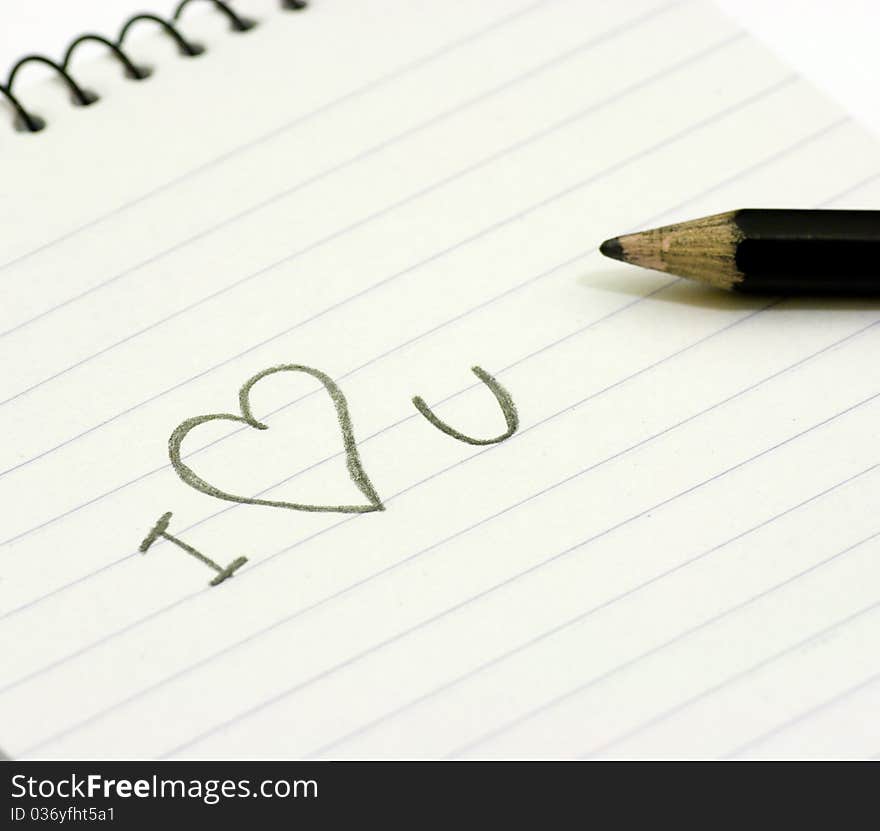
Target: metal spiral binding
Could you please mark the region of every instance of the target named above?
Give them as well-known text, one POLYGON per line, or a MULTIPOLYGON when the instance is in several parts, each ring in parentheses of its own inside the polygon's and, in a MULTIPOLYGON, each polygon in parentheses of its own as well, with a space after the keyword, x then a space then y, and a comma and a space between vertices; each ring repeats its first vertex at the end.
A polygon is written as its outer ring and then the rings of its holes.
MULTIPOLYGON (((60 64, 43 55, 33 54, 21 58, 12 68, 5 84, 0 83, 0 95, 4 96, 15 111, 17 129, 34 133, 43 130, 47 122, 27 109, 13 92, 13 86, 17 75, 24 66, 31 63, 41 63, 55 70, 67 86, 74 104, 78 106, 88 106, 99 100, 97 95, 79 85, 69 72, 68 68, 75 52, 81 44, 91 41, 104 44, 122 66, 127 77, 140 82, 150 76, 150 70, 137 66, 122 49, 125 40, 132 27, 144 21, 155 23, 174 41, 183 56, 194 57, 204 53, 204 47, 185 38, 175 25, 188 5, 197 0, 181 0, 169 21, 152 14, 139 14, 131 17, 124 24, 116 40, 112 41, 98 34, 90 33, 79 36, 71 43, 60 64)), ((210 3, 227 18, 233 31, 239 33, 247 32, 256 25, 255 21, 239 15, 224 0, 204 0, 210 3)), ((298 11, 307 7, 307 0, 280 0, 281 8, 290 11, 298 11)))

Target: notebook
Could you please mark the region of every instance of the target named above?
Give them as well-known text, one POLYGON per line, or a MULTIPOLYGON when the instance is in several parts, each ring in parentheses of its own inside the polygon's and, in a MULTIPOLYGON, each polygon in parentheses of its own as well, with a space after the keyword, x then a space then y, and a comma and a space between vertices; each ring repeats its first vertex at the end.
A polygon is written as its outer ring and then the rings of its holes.
POLYGON ((216 4, 190 4, 174 27, 192 56, 155 20, 132 25, 122 47, 141 81, 108 49, 73 54, 67 71, 92 104, 76 107, 62 78, 28 85, 24 66, 11 90, 38 132, 4 103, 0 337, 2 552, 0 556, 0 747, 17 758, 866 758, 880 752, 880 523, 880 391, 874 370, 880 342, 880 302, 740 297, 601 259, 596 246, 609 235, 740 207, 876 207, 880 194, 878 143, 707 2, 384 0, 382 4, 316 0, 296 11, 272 0, 240 0, 229 7, 257 25, 238 32, 216 4))

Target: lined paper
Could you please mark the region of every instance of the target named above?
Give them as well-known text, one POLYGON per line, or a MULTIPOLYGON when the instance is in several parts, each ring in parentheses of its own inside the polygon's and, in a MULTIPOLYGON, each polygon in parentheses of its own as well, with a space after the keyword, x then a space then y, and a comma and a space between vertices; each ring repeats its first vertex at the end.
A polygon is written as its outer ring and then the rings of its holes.
MULTIPOLYGON (((316 0, 306 13, 285 15, 270 1, 237 4, 262 25, 239 36, 209 13, 185 23, 207 53, 188 61, 151 35, 133 44, 138 60, 157 69, 148 83, 126 82, 102 59, 77 68, 102 101, 73 110, 53 84, 28 90, 30 106, 50 123, 41 135, 0 135, 7 164, 0 275, 9 287, 0 310, 2 552, 0 556, 0 744, 12 758, 695 758, 868 757, 880 752, 875 706, 880 684, 880 530, 873 507, 880 490, 880 389, 870 371, 880 340, 880 303, 734 296, 601 260, 597 242, 623 231, 743 206, 872 207, 880 195, 878 144, 706 2, 420 2, 388 0, 381 7, 316 0), (361 460, 386 509, 367 514, 309 513, 219 500, 185 485, 168 462, 168 435, 187 417, 239 411, 238 388, 258 371, 282 364, 309 365, 331 376, 347 398, 361 460), (503 417, 471 367, 479 364, 511 392, 522 421, 504 443, 474 448, 437 431, 410 404, 420 394, 445 422, 479 438, 503 433, 503 417), (245 555, 249 562, 220 586, 208 587, 211 571, 166 540, 139 554, 146 531, 169 510, 169 532, 223 564, 245 555)), ((226 419, 194 428, 182 446, 184 462, 223 491, 264 499, 333 505, 357 503, 330 400, 312 377, 281 372, 255 385, 250 401, 266 432, 226 419)))

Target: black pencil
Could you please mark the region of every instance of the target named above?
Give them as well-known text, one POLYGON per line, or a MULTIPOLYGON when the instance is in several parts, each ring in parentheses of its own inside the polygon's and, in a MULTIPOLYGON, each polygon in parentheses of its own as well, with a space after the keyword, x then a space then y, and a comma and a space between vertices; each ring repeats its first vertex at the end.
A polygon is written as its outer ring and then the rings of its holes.
POLYGON ((880 211, 744 209, 614 238, 603 242, 599 250, 606 256, 629 263, 700 281, 721 288, 749 293, 783 295, 880 295, 880 211))

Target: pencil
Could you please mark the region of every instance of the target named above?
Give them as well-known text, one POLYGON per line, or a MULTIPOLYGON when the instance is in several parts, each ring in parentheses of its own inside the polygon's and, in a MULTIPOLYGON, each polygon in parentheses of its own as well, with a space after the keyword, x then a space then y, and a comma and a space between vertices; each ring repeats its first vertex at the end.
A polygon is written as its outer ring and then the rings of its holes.
POLYGON ((608 239, 600 247, 601 253, 614 259, 692 279, 717 287, 748 293, 787 295, 880 295, 880 211, 744 209, 608 239))

